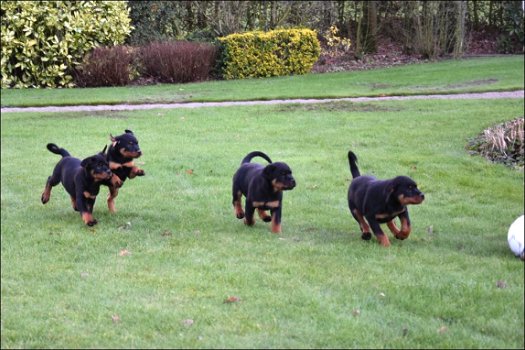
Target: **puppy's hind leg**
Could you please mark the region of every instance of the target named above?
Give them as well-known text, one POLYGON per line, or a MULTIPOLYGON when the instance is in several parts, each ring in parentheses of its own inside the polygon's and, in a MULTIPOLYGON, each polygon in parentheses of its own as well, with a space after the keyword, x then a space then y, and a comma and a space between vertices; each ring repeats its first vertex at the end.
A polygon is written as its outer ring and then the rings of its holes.
POLYGON ((368 224, 361 213, 356 209, 355 209, 351 211, 351 212, 356 221, 359 223, 361 232, 362 232, 361 238, 364 240, 369 240, 373 237, 372 236, 370 232, 370 228, 368 224))
POLYGON ((109 192, 108 196, 107 201, 108 208, 111 213, 115 213, 116 212, 115 205, 115 199, 118 195, 118 188, 113 186, 112 186, 109 187, 109 192))
POLYGON ((56 186, 60 181, 60 177, 53 174, 52 176, 48 177, 48 179, 46 183, 45 188, 41 196, 41 201, 44 205, 45 204, 49 201, 51 193, 52 187, 56 186))

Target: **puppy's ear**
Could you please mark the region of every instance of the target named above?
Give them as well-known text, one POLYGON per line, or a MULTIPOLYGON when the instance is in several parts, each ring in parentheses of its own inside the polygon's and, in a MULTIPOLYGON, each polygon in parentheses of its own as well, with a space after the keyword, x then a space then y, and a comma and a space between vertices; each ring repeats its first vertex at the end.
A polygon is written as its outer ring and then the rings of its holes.
POLYGON ((385 200, 387 204, 391 199, 393 194, 396 190, 396 185, 393 183, 389 183, 385 190, 385 200))
POLYGON ((87 167, 93 163, 93 159, 92 157, 88 157, 81 161, 81 166, 83 167, 87 167))
POLYGON ((107 149, 107 145, 105 145, 103 149, 100 153, 100 154, 105 155, 105 153, 107 149))
POLYGON ((131 130, 127 129, 125 129, 125 133, 133 134, 133 132, 131 130))
POLYGON ((118 140, 111 134, 110 135, 110 141, 115 142, 118 140))
POLYGON ((268 164, 263 170, 263 176, 268 179, 273 179, 274 177, 275 166, 272 164, 268 164))

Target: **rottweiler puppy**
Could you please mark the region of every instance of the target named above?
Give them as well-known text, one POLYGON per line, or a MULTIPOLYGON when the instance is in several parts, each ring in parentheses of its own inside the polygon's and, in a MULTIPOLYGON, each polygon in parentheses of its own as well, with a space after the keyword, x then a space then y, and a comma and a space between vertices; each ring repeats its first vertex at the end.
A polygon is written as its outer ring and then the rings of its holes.
POLYGON ((110 168, 113 174, 112 178, 103 182, 104 185, 108 186, 109 192, 107 202, 109 211, 113 213, 116 212, 115 205, 115 198, 117 197, 119 189, 127 178, 132 179, 137 176, 144 176, 146 172, 134 165, 134 159, 139 158, 142 154, 138 141, 131 130, 126 129, 124 134, 115 137, 110 134, 110 139, 112 143, 109 148, 107 154, 107 159, 110 168))
POLYGON ((265 222, 271 222, 271 232, 276 233, 281 233, 282 196, 284 190, 292 190, 296 185, 295 179, 293 178, 291 169, 288 165, 282 162, 277 162, 273 163, 269 157, 262 152, 256 151, 250 153, 241 161, 241 165, 234 175, 233 180, 232 192, 233 196, 233 203, 235 214, 238 219, 244 218, 244 223, 251 226, 255 224, 254 214, 256 208, 259 216, 265 222), (266 166, 249 162, 256 156, 261 157, 271 164, 266 166), (243 211, 241 201, 243 194, 245 197, 245 211, 243 211), (271 217, 267 215, 266 210, 270 210, 271 217))
POLYGON ((99 153, 81 160, 73 157, 64 149, 52 143, 48 143, 46 148, 53 153, 61 155, 62 159, 56 164, 52 174, 48 179, 41 197, 42 204, 46 204, 49 201, 52 188, 61 182, 64 187, 70 196, 74 211, 79 211, 83 221, 86 225, 91 226, 95 225, 97 221, 92 215, 94 204, 102 182, 111 178, 112 174, 104 152, 107 146, 99 153))
POLYGON ((418 204, 422 203, 424 199, 424 195, 417 187, 415 181, 406 176, 398 176, 392 179, 384 180, 379 180, 371 176, 361 176, 357 164, 357 157, 353 152, 349 151, 348 156, 350 168, 353 179, 349 187, 348 194, 348 202, 351 213, 360 226, 363 240, 371 240, 370 227, 381 245, 387 247, 390 245, 390 241, 381 229, 380 224, 385 223, 396 238, 403 240, 408 237, 411 231, 411 225, 407 207, 410 204, 418 204), (399 216, 401 224, 401 229, 397 228, 394 219, 399 216))

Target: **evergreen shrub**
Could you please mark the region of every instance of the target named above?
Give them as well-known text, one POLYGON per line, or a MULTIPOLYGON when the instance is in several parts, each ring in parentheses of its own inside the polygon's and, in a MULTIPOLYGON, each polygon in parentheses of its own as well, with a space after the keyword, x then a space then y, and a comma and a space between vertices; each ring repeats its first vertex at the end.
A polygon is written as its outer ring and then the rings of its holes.
POLYGON ((320 44, 315 31, 308 29, 281 29, 267 32, 256 31, 239 34, 233 34, 219 38, 222 46, 222 74, 225 79, 237 79, 259 77, 278 76, 309 73, 320 54, 320 44))
POLYGON ((100 45, 116 45, 124 42, 132 28, 126 1, 1 1, 1 88, 52 87, 70 87, 74 85, 72 71, 93 48, 100 45))

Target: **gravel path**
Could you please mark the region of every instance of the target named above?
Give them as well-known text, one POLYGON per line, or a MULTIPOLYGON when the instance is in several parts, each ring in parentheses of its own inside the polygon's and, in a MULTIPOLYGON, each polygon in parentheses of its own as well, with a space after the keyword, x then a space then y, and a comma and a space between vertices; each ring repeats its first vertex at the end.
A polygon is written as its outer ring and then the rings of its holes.
POLYGON ((524 99, 524 89, 519 91, 503 92, 470 93, 462 94, 424 95, 400 96, 368 97, 344 98, 316 99, 291 99, 279 100, 257 101, 237 101, 215 102, 194 102, 159 104, 140 104, 96 105, 60 106, 38 107, 1 107, 1 113, 20 112, 66 112, 89 111, 112 111, 135 110, 160 109, 191 108, 211 107, 234 106, 264 105, 287 104, 295 104, 322 103, 338 101, 363 102, 393 100, 419 100, 424 99, 428 100, 435 99, 498 99, 505 98, 524 99))

